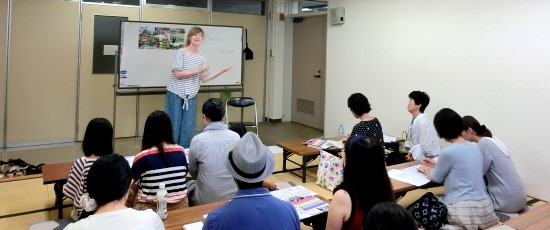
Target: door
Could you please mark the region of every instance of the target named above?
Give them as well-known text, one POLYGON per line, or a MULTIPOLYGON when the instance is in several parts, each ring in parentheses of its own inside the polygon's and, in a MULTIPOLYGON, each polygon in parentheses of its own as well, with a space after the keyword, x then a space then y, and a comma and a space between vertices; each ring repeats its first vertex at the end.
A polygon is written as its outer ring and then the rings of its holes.
POLYGON ((324 120, 324 92, 325 74, 326 34, 326 15, 309 17, 293 24, 293 58, 292 81, 292 105, 291 120, 295 122, 319 129, 323 130, 324 120))

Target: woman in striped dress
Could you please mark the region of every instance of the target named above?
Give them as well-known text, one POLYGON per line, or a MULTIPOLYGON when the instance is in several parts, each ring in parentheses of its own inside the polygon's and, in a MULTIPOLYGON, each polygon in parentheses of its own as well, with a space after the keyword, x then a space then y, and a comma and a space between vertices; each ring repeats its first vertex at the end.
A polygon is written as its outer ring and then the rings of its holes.
POLYGON ((83 194, 87 192, 87 185, 86 183, 88 172, 92 164, 100 157, 113 153, 113 129, 111 124, 106 118, 94 118, 88 123, 82 144, 82 148, 84 155, 75 161, 70 172, 67 182, 64 187, 64 195, 73 200, 73 210, 71 213, 71 217, 76 221, 86 217, 91 214, 84 210, 80 200, 83 194))
POLYGON ((182 147, 174 143, 172 136, 172 131, 170 118, 164 111, 155 111, 149 115, 145 124, 142 142, 142 150, 134 159, 132 167, 132 175, 134 182, 132 189, 137 190, 133 208, 140 210, 145 210, 149 208, 156 211, 157 203, 156 196, 160 183, 164 183, 167 191, 168 210, 172 210, 185 207, 188 207, 186 176, 188 172, 188 163, 184 151, 182 147))
POLYGON ((196 95, 200 87, 201 82, 206 82, 211 80, 228 71, 231 67, 227 67, 213 74, 209 74, 209 69, 206 58, 199 50, 199 46, 203 39, 204 33, 202 29, 198 27, 193 27, 188 31, 185 47, 178 49, 171 66, 172 71, 172 75, 167 85, 165 110, 172 120, 173 135, 175 142, 188 149, 192 138, 195 134, 196 122, 196 95))

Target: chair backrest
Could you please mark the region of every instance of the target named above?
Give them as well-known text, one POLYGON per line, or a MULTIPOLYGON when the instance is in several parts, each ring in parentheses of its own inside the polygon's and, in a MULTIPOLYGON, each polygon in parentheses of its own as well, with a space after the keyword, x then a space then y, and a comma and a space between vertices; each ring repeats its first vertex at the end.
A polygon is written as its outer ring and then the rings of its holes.
POLYGON ((235 107, 247 107, 255 104, 255 100, 249 97, 233 97, 229 99, 228 98, 227 105, 229 105, 235 107))

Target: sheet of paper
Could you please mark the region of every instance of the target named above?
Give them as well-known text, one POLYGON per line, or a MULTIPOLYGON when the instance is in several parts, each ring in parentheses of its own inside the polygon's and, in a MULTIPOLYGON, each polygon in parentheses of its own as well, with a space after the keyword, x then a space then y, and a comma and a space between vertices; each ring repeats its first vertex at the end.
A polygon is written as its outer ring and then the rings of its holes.
POLYGON ((183 228, 185 230, 202 230, 203 226, 203 223, 201 222, 195 222, 193 223, 184 225, 183 228))
POLYGON ((131 168, 135 157, 136 156, 125 156, 125 158, 128 162, 130 166, 131 168))
POLYGON ((116 55, 116 51, 118 51, 118 45, 104 45, 103 54, 104 55, 116 55))
POLYGON ((383 135, 383 139, 385 143, 391 142, 395 142, 397 140, 396 137, 395 137, 388 135, 383 135))
POLYGON ((327 142, 328 144, 337 148, 342 149, 344 146, 342 142, 342 141, 327 140, 327 142))
POLYGON ((316 193, 300 185, 282 189, 276 190, 271 192, 272 195, 282 200, 287 201, 293 204, 298 214, 300 219, 311 217, 327 211, 329 204, 326 202, 318 198, 316 193))
POLYGON ((495 227, 489 229, 492 230, 516 230, 516 229, 511 227, 507 225, 502 225, 495 227))
POLYGON ((295 186, 283 189, 276 190, 271 192, 272 195, 282 200, 289 201, 302 197, 308 197, 315 196, 318 194, 300 185, 297 186, 295 186))
POLYGON ((421 165, 415 165, 417 166, 412 166, 404 169, 398 170, 400 169, 393 169, 388 171, 388 176, 393 179, 408 183, 416 186, 420 186, 425 184, 429 182, 429 179, 422 173, 417 171, 417 168, 421 165))

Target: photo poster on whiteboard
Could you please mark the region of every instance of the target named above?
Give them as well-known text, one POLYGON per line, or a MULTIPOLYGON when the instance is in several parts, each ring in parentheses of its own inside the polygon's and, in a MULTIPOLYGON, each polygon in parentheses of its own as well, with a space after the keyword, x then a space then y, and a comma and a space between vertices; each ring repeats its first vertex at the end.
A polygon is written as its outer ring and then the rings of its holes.
POLYGON ((165 87, 171 77, 171 65, 178 49, 184 47, 189 30, 193 27, 200 27, 204 32, 202 41, 198 50, 206 57, 210 75, 213 74, 230 65, 231 69, 216 78, 200 84, 206 86, 233 86, 242 85, 243 47, 243 27, 189 24, 126 21, 121 23, 119 58, 118 88, 156 88, 165 87))

